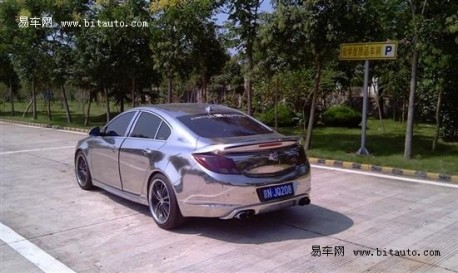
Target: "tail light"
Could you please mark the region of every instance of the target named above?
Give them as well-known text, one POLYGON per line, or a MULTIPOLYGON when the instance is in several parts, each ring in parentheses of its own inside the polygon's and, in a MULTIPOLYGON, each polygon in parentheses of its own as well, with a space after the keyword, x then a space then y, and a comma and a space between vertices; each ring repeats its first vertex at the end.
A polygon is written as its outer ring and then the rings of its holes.
POLYGON ((306 155, 305 151, 303 147, 302 146, 299 150, 299 154, 298 161, 299 164, 308 164, 308 159, 306 155))
POLYGON ((212 154, 194 154, 193 156, 200 165, 209 170, 213 172, 224 174, 241 174, 237 166, 233 160, 229 158, 220 155, 212 154))

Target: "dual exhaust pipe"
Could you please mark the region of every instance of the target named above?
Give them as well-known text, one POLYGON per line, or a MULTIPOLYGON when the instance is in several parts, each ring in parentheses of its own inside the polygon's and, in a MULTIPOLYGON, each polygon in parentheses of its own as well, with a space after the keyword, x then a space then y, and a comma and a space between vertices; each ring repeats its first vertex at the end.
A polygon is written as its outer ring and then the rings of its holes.
POLYGON ((245 210, 238 212, 234 217, 238 219, 245 220, 247 220, 251 218, 255 215, 255 211, 253 210, 245 210))
POLYGON ((312 202, 311 201, 309 197, 303 197, 305 198, 301 198, 298 202, 298 205, 303 206, 308 205, 312 202))
MULTIPOLYGON (((255 211, 253 210, 243 210, 239 212, 233 217, 235 218, 243 220, 247 220, 251 218, 255 215, 255 211)), ((308 205, 312 202, 311 201, 309 197, 303 197, 305 198, 301 198, 297 203, 297 205, 303 206, 308 205)))

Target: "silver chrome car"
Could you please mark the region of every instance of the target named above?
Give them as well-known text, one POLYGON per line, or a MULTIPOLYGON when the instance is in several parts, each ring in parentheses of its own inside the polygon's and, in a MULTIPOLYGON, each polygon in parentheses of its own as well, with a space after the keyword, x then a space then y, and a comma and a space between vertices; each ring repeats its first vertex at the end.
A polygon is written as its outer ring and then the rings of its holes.
POLYGON ((96 186, 129 200, 149 206, 152 215, 158 226, 164 229, 171 229, 182 223, 184 217, 217 217, 222 219, 239 218, 247 218, 253 215, 292 206, 310 204, 310 166, 299 138, 283 136, 258 121, 239 111, 224 106, 204 104, 165 104, 140 107, 129 110, 118 115, 101 129, 97 127, 91 130, 88 137, 78 142, 75 154, 75 171, 78 184, 83 189, 88 190, 96 186))

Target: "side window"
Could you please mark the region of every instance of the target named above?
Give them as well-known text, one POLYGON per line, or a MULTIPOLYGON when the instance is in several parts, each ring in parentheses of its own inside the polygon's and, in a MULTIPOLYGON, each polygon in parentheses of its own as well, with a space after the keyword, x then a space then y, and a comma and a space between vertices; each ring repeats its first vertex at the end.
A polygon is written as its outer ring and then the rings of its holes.
POLYGON ((106 125, 104 132, 107 136, 125 136, 126 134, 127 128, 129 125, 135 113, 136 112, 127 112, 129 113, 125 113, 118 116, 112 121, 106 125))
POLYGON ((131 135, 131 137, 135 137, 144 138, 154 139, 159 126, 160 125, 162 120, 158 117, 152 114, 146 113, 141 113, 140 117, 139 118, 131 135))
POLYGON ((168 125, 164 122, 162 122, 156 137, 156 139, 161 140, 167 140, 171 133, 171 131, 168 125))

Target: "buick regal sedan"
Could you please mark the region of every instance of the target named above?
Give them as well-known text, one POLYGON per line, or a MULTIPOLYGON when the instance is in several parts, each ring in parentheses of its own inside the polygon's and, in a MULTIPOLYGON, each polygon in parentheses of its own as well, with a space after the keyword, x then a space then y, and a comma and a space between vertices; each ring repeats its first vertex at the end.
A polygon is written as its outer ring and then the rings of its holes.
POLYGON ((101 129, 97 127, 91 130, 88 137, 78 142, 75 154, 75 170, 77 182, 82 189, 89 190, 98 187, 123 198, 149 206, 153 218, 157 225, 164 229, 171 229, 180 225, 186 217, 214 217, 224 219, 238 218, 245 219, 257 214, 297 205, 306 205, 310 203, 310 166, 299 138, 283 136, 255 119, 239 111, 224 106, 204 104, 165 104, 140 107, 129 110, 118 115, 101 129))

